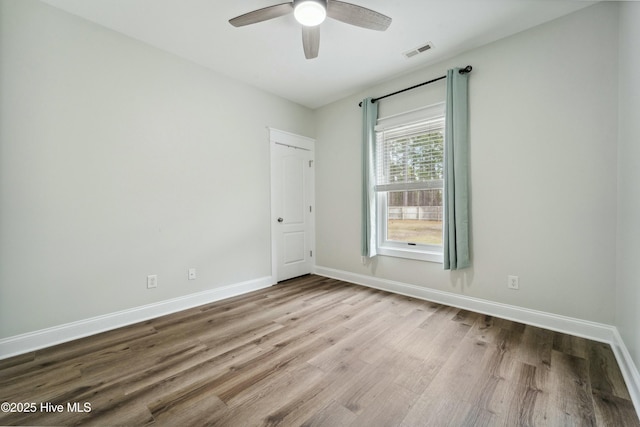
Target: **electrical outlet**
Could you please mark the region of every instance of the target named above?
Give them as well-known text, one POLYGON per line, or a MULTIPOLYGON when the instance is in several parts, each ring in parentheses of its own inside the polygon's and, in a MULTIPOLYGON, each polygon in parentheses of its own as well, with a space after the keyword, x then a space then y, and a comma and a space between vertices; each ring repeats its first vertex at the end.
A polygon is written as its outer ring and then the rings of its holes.
POLYGON ((148 275, 147 278, 147 288, 156 288, 157 286, 158 276, 156 275, 148 275))
POLYGON ((197 278, 196 269, 194 268, 189 268, 188 271, 188 280, 194 280, 197 278))
POLYGON ((518 290, 519 288, 519 277, 517 276, 508 275, 508 281, 507 285, 509 289, 518 290))

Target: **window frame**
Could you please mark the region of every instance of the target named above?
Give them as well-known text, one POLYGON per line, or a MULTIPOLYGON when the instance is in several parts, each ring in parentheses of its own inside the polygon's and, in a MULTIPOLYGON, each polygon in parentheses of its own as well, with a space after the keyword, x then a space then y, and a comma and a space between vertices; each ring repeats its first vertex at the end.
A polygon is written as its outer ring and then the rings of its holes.
MULTIPOLYGON (((441 263, 444 263, 443 245, 436 245, 402 242, 387 240, 387 195, 389 191, 380 191, 376 190, 377 211, 376 216, 376 231, 377 237, 376 242, 378 255, 441 263)), ((375 128, 376 135, 382 131, 438 118, 445 118, 445 103, 443 102, 418 109, 379 119, 375 128)), ((445 215, 443 215, 443 231, 444 229, 445 215)))

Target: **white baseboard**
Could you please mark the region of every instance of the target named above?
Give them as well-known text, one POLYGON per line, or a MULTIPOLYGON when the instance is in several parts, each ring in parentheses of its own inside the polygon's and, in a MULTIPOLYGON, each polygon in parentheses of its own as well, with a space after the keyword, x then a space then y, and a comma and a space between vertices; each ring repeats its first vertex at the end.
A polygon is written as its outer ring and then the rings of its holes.
POLYGON ((57 326, 11 337, 0 340, 0 360, 17 355, 110 330, 202 305, 265 288, 275 284, 270 276, 251 280, 159 302, 57 326))
POLYGON ((603 342, 612 343, 613 337, 613 326, 567 317, 548 313, 462 295, 427 288, 420 286, 364 275, 322 267, 316 266, 316 274, 395 293, 435 302, 522 323, 603 342))
POLYGON ((625 380, 637 413, 640 414, 640 375, 616 327, 609 325, 573 318, 490 301, 390 280, 319 266, 315 266, 315 274, 390 292, 443 304, 551 330, 606 343, 611 345, 625 380))
POLYGON ((628 390, 634 404, 637 413, 640 419, 640 374, 624 342, 617 329, 614 326, 614 340, 611 344, 615 356, 626 383, 628 390))

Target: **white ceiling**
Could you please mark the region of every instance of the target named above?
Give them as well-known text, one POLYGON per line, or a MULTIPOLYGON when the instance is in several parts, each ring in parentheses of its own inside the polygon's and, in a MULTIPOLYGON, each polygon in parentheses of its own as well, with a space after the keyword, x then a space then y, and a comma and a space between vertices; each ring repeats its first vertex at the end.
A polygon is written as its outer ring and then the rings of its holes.
POLYGON ((355 0, 349 1, 390 16, 394 21, 386 32, 371 31, 328 19, 322 24, 319 57, 308 61, 303 55, 300 26, 291 15, 237 29, 228 23, 229 19, 253 10, 284 2, 282 0, 42 0, 49 4, 244 82, 311 108, 316 108, 357 92, 392 76, 398 75, 510 35, 590 5, 595 2, 568 0, 355 0), (426 53, 407 60, 402 53, 421 45, 428 41, 435 47, 426 53))

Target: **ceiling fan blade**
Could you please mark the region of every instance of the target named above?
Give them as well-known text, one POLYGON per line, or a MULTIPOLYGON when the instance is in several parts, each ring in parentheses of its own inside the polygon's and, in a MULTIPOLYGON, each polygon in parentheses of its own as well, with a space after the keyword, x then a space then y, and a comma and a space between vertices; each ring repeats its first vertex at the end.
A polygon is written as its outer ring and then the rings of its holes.
POLYGON ((228 20, 230 24, 236 27, 239 27, 261 22, 283 16, 293 11, 293 3, 289 2, 259 9, 228 20))
POLYGON ((306 59, 312 59, 317 57, 319 52, 320 34, 320 25, 310 27, 302 26, 302 32, 303 46, 306 59))
POLYGON ((388 28, 392 21, 390 17, 366 8, 349 3, 336 0, 328 0, 327 11, 327 16, 331 18, 345 23, 364 28, 380 31, 384 31, 388 28))

